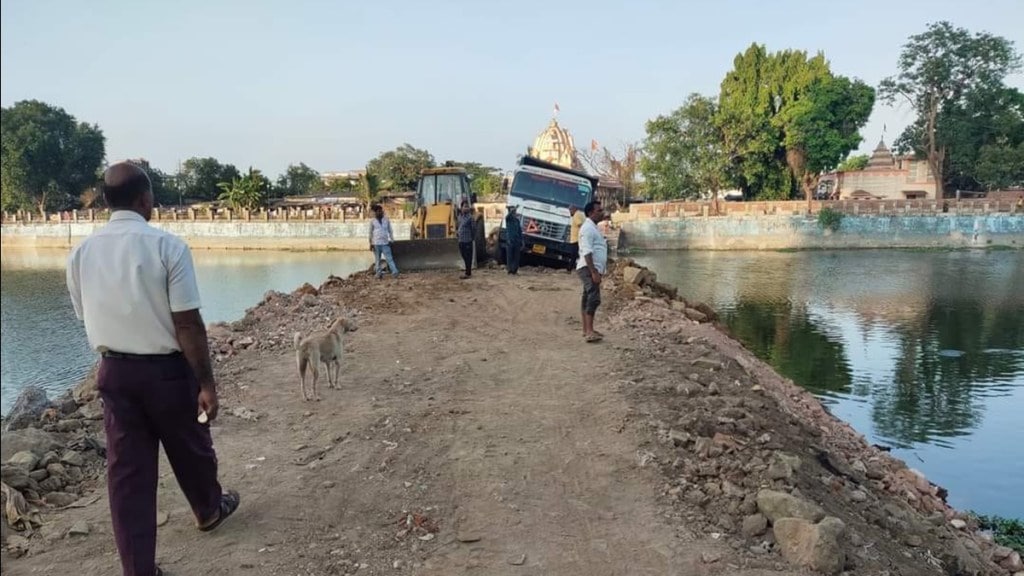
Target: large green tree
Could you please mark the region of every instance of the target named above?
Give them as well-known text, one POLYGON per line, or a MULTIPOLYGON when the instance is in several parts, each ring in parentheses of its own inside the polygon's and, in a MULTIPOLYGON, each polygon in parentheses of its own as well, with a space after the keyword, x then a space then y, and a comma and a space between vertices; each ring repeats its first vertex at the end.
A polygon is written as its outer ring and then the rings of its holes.
POLYGON ((368 163, 367 169, 379 178, 381 186, 387 190, 398 191, 415 189, 421 170, 435 166, 435 159, 428 151, 415 148, 409 144, 404 144, 394 150, 384 152, 368 163))
POLYGON ((303 163, 289 165, 284 174, 278 177, 275 187, 275 195, 282 196, 297 196, 309 194, 322 190, 324 186, 320 174, 315 170, 303 163))
POLYGON ((865 169, 870 159, 867 154, 858 154, 849 156, 840 163, 835 169, 839 171, 857 171, 865 169))
POLYGON ((65 209, 78 205, 78 196, 97 183, 99 170, 105 158, 105 138, 98 126, 79 122, 63 109, 35 100, 26 100, 0 110, 0 181, 3 210, 33 207, 41 212, 51 209, 65 209))
POLYGON ((734 59, 734 69, 728 73, 722 83, 717 120, 721 128, 726 150, 735 168, 735 182, 747 196, 762 199, 789 199, 799 187, 809 200, 819 173, 835 168, 844 157, 860 143, 859 129, 866 123, 874 103, 874 90, 862 82, 833 74, 822 52, 811 57, 804 51, 790 50, 771 53, 763 46, 755 44, 734 59))
POLYGON ((181 192, 186 199, 208 201, 217 199, 222 191, 220 184, 226 182, 230 183, 241 175, 236 167, 230 164, 223 164, 213 157, 192 157, 185 161, 176 177, 181 192))
POLYGON ((181 199, 174 177, 167 174, 150 164, 148 160, 142 158, 129 161, 147 172, 151 182, 154 199, 156 205, 174 205, 179 203, 181 199))
POLYGON ((716 195, 730 183, 729 172, 730 158, 724 147, 722 132, 716 120, 718 106, 713 99, 697 94, 691 94, 680 108, 665 116, 661 116, 649 121, 646 126, 647 137, 643 145, 645 153, 639 161, 639 167, 644 177, 647 194, 656 199, 697 198, 708 192, 716 195))
POLYGON ((447 166, 458 166, 464 168, 469 176, 472 190, 480 198, 499 196, 501 192, 501 180, 500 169, 482 164, 477 162, 467 162, 447 161, 443 164, 447 166))
MULTIPOLYGON (((927 160, 932 173, 936 178, 936 196, 942 197, 946 184, 968 184, 980 150, 987 144, 994 144, 1000 134, 986 134, 987 128, 977 126, 997 116, 1017 97, 1005 85, 1005 78, 1021 68, 1021 57, 1010 40, 984 32, 973 33, 943 21, 929 25, 925 32, 910 37, 899 57, 897 74, 884 80, 879 87, 880 98, 887 103, 904 102, 916 112, 917 118, 900 139, 903 143, 927 160)), ((996 132, 1004 131, 996 126, 996 132)))

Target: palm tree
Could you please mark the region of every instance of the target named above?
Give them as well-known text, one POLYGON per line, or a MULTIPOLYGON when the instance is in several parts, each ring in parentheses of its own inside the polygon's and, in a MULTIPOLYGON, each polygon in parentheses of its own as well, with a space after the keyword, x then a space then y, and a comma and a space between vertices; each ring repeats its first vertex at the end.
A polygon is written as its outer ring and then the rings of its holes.
POLYGON ((217 200, 225 202, 233 208, 238 209, 253 209, 259 207, 263 202, 271 182, 257 169, 250 167, 247 174, 241 177, 236 177, 230 182, 222 182, 217 185, 222 191, 217 200))

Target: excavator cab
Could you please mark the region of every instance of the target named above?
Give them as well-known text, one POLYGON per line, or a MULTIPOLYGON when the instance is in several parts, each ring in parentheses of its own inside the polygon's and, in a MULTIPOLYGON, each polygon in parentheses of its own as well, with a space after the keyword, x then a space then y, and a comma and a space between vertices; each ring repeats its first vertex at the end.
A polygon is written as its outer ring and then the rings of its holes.
POLYGON ((458 269, 462 266, 457 237, 457 214, 462 201, 468 201, 473 209, 477 224, 476 237, 474 241, 478 263, 486 252, 483 215, 475 212, 476 196, 471 190, 469 175, 464 168, 451 166, 422 170, 417 186, 416 200, 409 241, 395 241, 392 246, 392 252, 399 270, 458 269))

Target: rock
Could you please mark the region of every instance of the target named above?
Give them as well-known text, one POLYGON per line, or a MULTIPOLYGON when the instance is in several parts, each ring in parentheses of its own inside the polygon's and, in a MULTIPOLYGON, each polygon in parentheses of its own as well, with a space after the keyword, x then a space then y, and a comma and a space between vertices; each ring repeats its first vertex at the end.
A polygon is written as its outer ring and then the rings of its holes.
POLYGON ((784 558, 791 563, 816 570, 825 574, 834 575, 841 572, 845 564, 845 553, 839 543, 845 533, 845 526, 841 520, 833 517, 825 517, 818 525, 801 518, 781 518, 774 522, 773 532, 784 558))
POLYGON ((747 538, 751 538, 762 535, 767 531, 768 521, 766 517, 762 514, 758 513, 747 516, 744 518, 741 529, 741 533, 747 538))
POLYGON ((714 563, 720 561, 722 557, 721 553, 717 552, 710 551, 706 551, 701 554, 702 561, 706 564, 714 563))
POLYGON ((630 284, 638 287, 650 284, 656 281, 656 275, 652 272, 646 269, 632 266, 628 266, 623 271, 623 279, 626 284, 630 284))
POLYGON ((684 315, 689 319, 697 322, 704 323, 708 321, 708 317, 702 312, 693 308, 684 308, 684 315))
POLYGON ((99 397, 97 385, 99 362, 96 362, 90 372, 72 391, 72 398, 80 405, 85 404, 99 397))
POLYGON ((68 419, 57 422, 56 427, 57 431, 65 433, 74 431, 80 429, 83 425, 81 419, 68 419))
POLYGON ((48 493, 57 492, 63 489, 65 485, 63 478, 54 476, 49 476, 38 484, 40 489, 43 493, 48 493))
POLYGON ((28 487, 32 482, 27 470, 19 466, 9 466, 5 465, 0 468, 0 477, 5 484, 17 490, 22 490, 28 487))
POLYGON ((710 396, 716 396, 720 394, 720 390, 718 384, 713 382, 707 387, 707 391, 710 396))
POLYGON ((78 500, 78 496, 70 493, 57 491, 46 494, 43 498, 44 501, 51 506, 58 508, 63 508, 73 503, 78 500))
POLYGON ((300 294, 305 295, 318 296, 319 292, 317 289, 307 282, 295 290, 294 294, 298 295, 300 294))
POLYGON ((164 526, 168 522, 169 518, 169 513, 165 511, 158 510, 156 516, 156 525, 159 527, 164 526))
POLYGON ((84 477, 84 475, 81 468, 75 466, 71 466, 66 469, 66 473, 67 479, 69 483, 76 483, 81 482, 84 477))
POLYGON ((66 470, 63 464, 58 462, 54 462, 47 465, 46 469, 48 473, 51 477, 60 477, 62 478, 66 476, 66 470))
POLYGON ((52 464, 59 463, 59 457, 58 453, 53 451, 49 451, 44 454, 40 460, 38 466, 42 468, 48 468, 52 464))
POLYGON ((16 453, 7 461, 7 465, 12 466, 16 466, 21 468, 28 472, 35 470, 41 457, 28 450, 16 453))
POLYGON ((81 467, 85 465, 84 457, 80 453, 69 450, 64 452, 61 458, 61 463, 68 466, 81 467))
POLYGON ((517 556, 512 557, 507 560, 508 564, 515 566, 520 566, 524 564, 526 560, 526 554, 520 554, 517 556))
POLYGON ((85 536, 89 534, 90 530, 88 524, 84 521, 78 521, 72 525, 68 532, 68 536, 85 536))
POLYGON ((22 390, 6 418, 6 430, 13 431, 24 429, 39 421, 44 411, 51 407, 51 403, 46 393, 42 388, 35 386, 28 386, 22 390))
POLYGON ((867 476, 867 469, 864 463, 860 460, 855 460, 851 463, 850 467, 853 472, 859 475, 863 476, 867 476))
POLYGON ((815 522, 825 517, 825 511, 815 504, 795 497, 787 493, 770 490, 760 490, 757 495, 757 504, 758 510, 774 523, 778 520, 784 518, 797 518, 815 522))
POLYGON ((235 345, 241 348, 246 349, 252 347, 257 343, 256 339, 251 336, 246 336, 241 338, 235 342, 235 345))
POLYGON ((1012 551, 1008 557, 999 562, 999 566, 1014 573, 1024 567, 1020 554, 1016 551, 1012 551))
POLYGON ((953 518, 955 519, 950 520, 950 525, 954 528, 958 530, 964 530, 967 526, 967 522, 963 520, 958 518, 953 518))
POLYGON ((33 480, 40 482, 48 477, 48 472, 44 469, 37 469, 29 473, 29 477, 33 480))
POLYGON ((866 493, 862 491, 858 490, 854 490, 850 495, 850 499, 854 502, 860 503, 866 501, 868 497, 866 493))
POLYGON ((95 398, 80 407, 78 412, 83 420, 101 420, 103 417, 103 408, 101 399, 95 398))
POLYGON ((44 456, 48 451, 61 449, 61 444, 53 434, 36 428, 27 428, 21 430, 4 432, 0 441, 0 460, 5 461, 17 453, 23 451, 29 451, 39 456, 44 456))
POLYGON ((305 307, 314 307, 317 305, 318 301, 316 297, 310 294, 302 295, 301 302, 305 307))
POLYGON ((674 446, 683 446, 687 444, 692 440, 690 434, 684 431, 679 431, 674 429, 670 429, 668 436, 674 446))
POLYGON ((923 539, 919 536, 915 534, 907 534, 904 539, 905 544, 911 547, 921 547, 923 544, 923 539))
POLYGON ((777 480, 791 480, 794 476, 796 471, 800 468, 801 462, 799 457, 781 452, 775 452, 773 456, 773 460, 770 464, 767 473, 769 478, 777 480))

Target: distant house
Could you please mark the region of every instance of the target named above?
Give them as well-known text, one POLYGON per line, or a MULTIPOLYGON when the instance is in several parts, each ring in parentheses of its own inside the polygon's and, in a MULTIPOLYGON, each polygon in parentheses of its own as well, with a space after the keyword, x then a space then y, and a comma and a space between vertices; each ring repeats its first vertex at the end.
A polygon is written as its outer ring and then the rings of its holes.
POLYGON ((863 170, 837 172, 835 178, 839 199, 870 199, 893 200, 916 199, 935 199, 936 182, 926 161, 910 156, 894 156, 881 140, 863 170))

